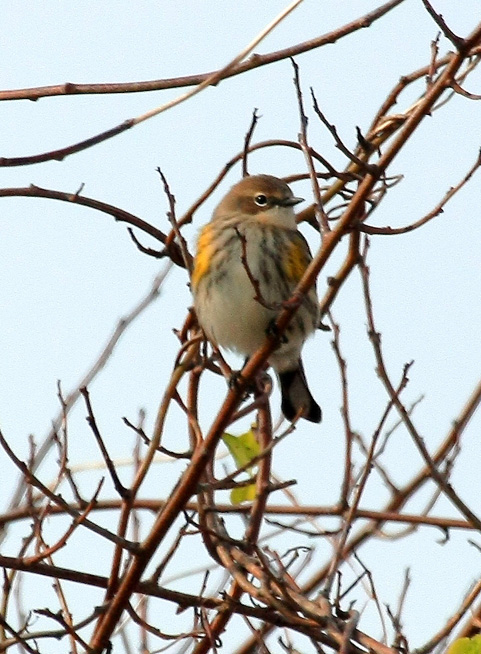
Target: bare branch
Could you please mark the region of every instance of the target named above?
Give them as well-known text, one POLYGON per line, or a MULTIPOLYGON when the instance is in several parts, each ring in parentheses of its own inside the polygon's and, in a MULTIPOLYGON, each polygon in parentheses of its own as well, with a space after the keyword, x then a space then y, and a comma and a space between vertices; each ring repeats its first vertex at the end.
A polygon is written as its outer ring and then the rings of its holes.
MULTIPOLYGON (((22 99, 37 100, 41 97, 86 94, 136 93, 198 85, 213 77, 218 71, 210 72, 168 79, 139 82, 96 84, 80 84, 70 83, 26 89, 8 90, 0 92, 0 101, 22 99)), ((258 67, 267 65, 334 43, 358 30, 370 27, 372 23, 381 18, 405 0, 390 0, 372 11, 349 23, 333 31, 321 36, 285 49, 263 55, 255 54, 248 59, 239 63, 231 68, 225 78, 235 76, 258 67)))
POLYGON ((465 40, 456 35, 448 26, 444 20, 442 15, 437 13, 432 6, 429 0, 422 0, 423 4, 430 15, 446 37, 459 51, 463 50, 465 46, 465 40))
POLYGON ((259 119, 258 110, 256 107, 253 111, 252 116, 251 123, 247 132, 245 136, 243 153, 242 160, 242 177, 248 176, 247 156, 250 151, 250 146, 251 142, 254 132, 256 126, 259 119))

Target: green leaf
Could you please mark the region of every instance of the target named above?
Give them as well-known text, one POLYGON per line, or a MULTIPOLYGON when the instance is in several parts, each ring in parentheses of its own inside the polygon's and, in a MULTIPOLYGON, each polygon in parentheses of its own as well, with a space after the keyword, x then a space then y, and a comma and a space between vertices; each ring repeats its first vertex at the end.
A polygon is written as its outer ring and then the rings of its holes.
MULTIPOLYGON (((261 453, 261 449, 256 437, 255 425, 252 429, 238 436, 233 435, 225 432, 222 437, 225 444, 234 460, 235 464, 237 468, 243 468, 261 453)), ((256 496, 256 487, 255 478, 252 476, 252 483, 245 486, 240 486, 233 489, 230 494, 230 500, 233 505, 237 505, 245 502, 252 502, 256 496)), ((252 467, 246 468, 246 472, 252 474, 252 467)))
POLYGON ((225 444, 226 445, 238 468, 246 466, 250 461, 260 454, 261 449, 253 429, 243 434, 236 436, 225 432, 222 437, 225 444))
POLYGON ((231 490, 230 496, 230 500, 233 505, 237 505, 247 501, 251 502, 255 499, 256 495, 256 485, 257 484, 253 483, 246 486, 240 486, 231 490))
POLYGON ((448 654, 481 654, 481 635, 477 635, 472 638, 467 638, 467 637, 458 639, 452 643, 448 650, 448 654))

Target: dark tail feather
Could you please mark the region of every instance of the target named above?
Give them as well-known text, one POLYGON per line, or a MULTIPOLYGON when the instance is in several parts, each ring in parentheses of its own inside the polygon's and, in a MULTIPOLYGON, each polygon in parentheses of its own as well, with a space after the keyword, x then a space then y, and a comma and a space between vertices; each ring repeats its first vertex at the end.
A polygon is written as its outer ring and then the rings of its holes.
POLYGON ((302 409, 302 417, 311 422, 319 423, 322 418, 322 413, 321 409, 312 396, 308 388, 302 364, 300 360, 297 368, 293 370, 278 373, 281 389, 282 400, 281 405, 282 411, 287 420, 293 421, 302 409))

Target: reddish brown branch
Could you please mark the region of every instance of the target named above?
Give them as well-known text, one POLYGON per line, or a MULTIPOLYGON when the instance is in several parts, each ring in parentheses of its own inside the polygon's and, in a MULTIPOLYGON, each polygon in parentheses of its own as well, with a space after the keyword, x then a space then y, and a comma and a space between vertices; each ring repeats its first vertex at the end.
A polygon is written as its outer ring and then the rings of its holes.
POLYGON ((459 183, 449 189, 441 200, 430 212, 420 219, 404 227, 395 228, 387 227, 379 227, 363 224, 359 226, 359 230, 366 234, 387 235, 395 235, 408 233, 424 225, 436 217, 442 214, 446 205, 461 189, 471 178, 476 171, 481 167, 481 151, 480 149, 476 161, 459 183))
POLYGON ((172 230, 167 237, 165 245, 166 245, 166 253, 175 252, 180 251, 182 258, 182 267, 186 268, 190 277, 193 260, 191 255, 188 250, 186 242, 182 235, 177 221, 175 209, 175 198, 170 189, 167 179, 159 167, 156 168, 161 178, 163 186, 169 205, 169 209, 167 213, 168 219, 172 226, 172 230))
POLYGON ((422 0, 423 3, 426 9, 437 25, 441 30, 448 40, 455 46, 457 50, 462 51, 465 46, 465 40, 456 35, 448 26, 445 21, 442 15, 437 13, 432 6, 429 0, 422 0))
POLYGON ((329 312, 328 314, 333 334, 332 346, 337 360, 341 381, 342 403, 341 409, 344 426, 345 452, 344 459, 344 472, 339 501, 339 508, 344 512, 348 507, 348 500, 352 485, 352 451, 353 433, 350 416, 347 370, 347 363, 341 352, 340 341, 340 328, 329 312))
MULTIPOLYGON (((399 511, 408 501, 431 477, 430 466, 425 466, 402 488, 391 498, 382 511, 376 517, 354 536, 347 543, 342 555, 344 561, 359 549, 384 523, 383 515, 399 515, 399 511)), ((481 380, 466 404, 453 424, 452 428, 438 448, 432 459, 435 465, 439 465, 457 445, 460 435, 466 427, 474 412, 481 403, 481 380)), ((319 587, 325 580, 330 568, 328 564, 319 569, 303 586, 300 591, 305 594, 309 594, 319 587)), ((255 637, 246 641, 242 647, 237 650, 236 654, 252 654, 260 636, 266 637, 270 630, 270 626, 263 626, 255 637)), ((477 615, 481 616, 481 606, 477 615)))
MULTIPOLYGON (((215 71, 181 77, 139 82, 100 84, 80 84, 70 83, 32 88, 0 91, 0 100, 14 100, 23 99, 36 100, 42 97, 53 96, 88 94, 134 93, 199 85, 215 75, 215 71)), ((301 54, 323 46, 334 43, 340 39, 360 29, 366 28, 403 2, 403 0, 392 0, 361 17, 333 31, 321 36, 284 49, 263 55, 254 54, 247 60, 232 68, 226 78, 235 76, 250 70, 301 54)))
POLYGON ((54 504, 62 508, 66 513, 70 515, 81 524, 99 535, 127 550, 132 551, 136 550, 136 544, 130 542, 125 539, 118 537, 108 530, 103 528, 84 517, 82 517, 82 513, 72 508, 68 502, 60 495, 55 494, 36 477, 29 469, 25 463, 18 458, 10 447, 0 429, 0 444, 3 448, 8 456, 23 475, 28 484, 38 489, 44 497, 48 497, 54 504))
POLYGON ((87 387, 83 387, 79 389, 82 396, 83 396, 86 404, 88 414, 87 417, 87 421, 93 433, 105 462, 107 468, 109 472, 115 489, 121 498, 125 498, 128 494, 127 490, 121 483, 112 460, 108 452, 101 435, 94 415, 89 393, 87 387))
POLYGON ((244 147, 242 157, 242 177, 248 176, 248 169, 247 160, 251 142, 259 117, 257 108, 255 108, 252 115, 251 123, 247 132, 245 136, 244 143, 244 147))
POLYGON ((98 495, 103 485, 103 478, 98 485, 96 492, 86 507, 84 507, 78 518, 75 519, 60 539, 53 545, 42 550, 42 552, 33 556, 23 558, 23 562, 28 566, 51 557, 56 552, 66 545, 70 537, 79 525, 83 523, 96 504, 98 495))
MULTIPOLYGON (((165 245, 167 240, 167 236, 163 232, 144 220, 124 210, 109 204, 90 198, 80 195, 80 193, 68 193, 39 187, 31 184, 29 187, 22 187, 0 188, 0 197, 34 197, 58 200, 88 207, 112 216, 116 221, 124 222, 137 228, 154 238, 165 245)), ((176 243, 171 243, 169 248, 162 253, 162 256, 167 256, 177 265, 184 267, 182 253, 179 247, 176 243)))
POLYGON ((369 270, 364 260, 360 265, 362 276, 368 324, 369 336, 372 343, 377 365, 377 373, 383 384, 391 401, 395 406, 424 461, 429 468, 432 478, 457 509, 477 530, 481 531, 481 520, 466 504, 455 491, 447 478, 446 474, 440 472, 429 452, 422 437, 418 432, 409 414, 393 386, 386 369, 380 345, 379 335, 375 328, 369 286, 369 270))
POLYGON ((311 149, 308 144, 307 135, 308 118, 305 113, 302 92, 300 83, 299 68, 293 57, 291 60, 294 71, 294 82, 298 105, 298 110, 300 118, 300 131, 298 139, 306 161, 314 197, 315 202, 314 209, 316 219, 314 225, 321 230, 322 235, 330 231, 328 219, 323 207, 322 198, 320 190, 311 149))
MULTIPOLYGON (((430 527, 436 527, 443 530, 458 529, 471 531, 475 529, 472 524, 463 519, 420 514, 402 513, 395 511, 373 510, 362 508, 357 508, 355 515, 356 520, 373 520, 430 527)), ((336 505, 332 506, 296 505, 283 505, 269 504, 265 509, 265 514, 301 517, 337 517, 342 516, 344 509, 336 505)), ((11 522, 29 519, 32 511, 40 511, 39 508, 20 507, 0 515, 0 528, 11 522)), ((136 499, 133 505, 134 510, 145 510, 156 514, 165 504, 165 500, 151 499, 136 499)), ((214 511, 220 514, 248 514, 252 508, 248 505, 236 505, 220 503, 216 503, 214 511)), ((117 499, 97 500, 93 511, 112 511, 120 508, 122 502, 117 499)), ((50 506, 48 512, 50 516, 63 515, 67 512, 61 506, 50 506)), ((199 508, 197 502, 188 502, 185 510, 197 512, 199 508)), ((72 509, 80 512, 83 507, 79 504, 70 504, 72 509)))
POLYGON ((48 161, 61 161, 66 157, 94 146, 119 134, 133 127, 135 123, 133 119, 129 119, 114 127, 82 141, 59 149, 35 155, 31 155, 20 157, 6 158, 8 157, 0 157, 0 167, 11 167, 29 165, 41 163, 48 161))
POLYGON ((481 95, 479 94, 474 94, 470 92, 461 87, 461 85, 455 80, 454 79, 451 85, 451 86, 454 91, 460 95, 467 98, 471 100, 477 100, 475 101, 481 100, 481 95))

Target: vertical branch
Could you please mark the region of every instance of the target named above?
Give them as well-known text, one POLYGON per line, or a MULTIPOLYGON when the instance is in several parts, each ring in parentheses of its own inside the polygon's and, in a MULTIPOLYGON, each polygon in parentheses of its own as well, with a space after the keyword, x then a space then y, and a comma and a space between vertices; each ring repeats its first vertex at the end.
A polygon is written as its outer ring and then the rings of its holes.
POLYGON ((320 303, 321 311, 321 319, 329 310, 338 294, 340 289, 353 269, 359 261, 360 256, 359 251, 360 234, 358 229, 354 226, 349 235, 349 246, 347 255, 340 269, 335 276, 328 277, 328 287, 320 303))
POLYGON ((382 354, 379 335, 375 328, 369 283, 369 270, 366 263, 364 254, 360 264, 368 323, 368 331, 375 355, 378 375, 385 388, 390 399, 394 404, 424 461, 429 468, 433 479, 465 518, 479 531, 481 531, 481 520, 461 499, 451 486, 444 474, 440 473, 427 449, 423 439, 417 431, 406 408, 400 400, 389 378, 382 354))
POLYGON ((270 480, 272 457, 272 421, 268 397, 267 388, 261 390, 257 389, 254 396, 261 402, 258 411, 258 430, 257 434, 261 451, 265 453, 259 461, 256 482, 256 497, 250 512, 250 519, 248 528, 246 532, 246 539, 249 550, 256 544, 260 531, 268 496, 268 491, 270 480))
POLYGON ((348 506, 348 499, 352 485, 352 449, 353 435, 350 418, 348 385, 347 372, 347 363, 341 352, 339 336, 340 332, 340 327, 334 320, 330 311, 328 315, 333 332, 333 337, 332 346, 334 350, 341 376, 342 400, 342 406, 341 410, 344 424, 345 444, 345 453, 344 472, 339 503, 340 509, 345 510, 348 506))
MULTIPOLYGON (((139 316, 159 297, 160 289, 172 265, 168 264, 155 278, 147 292, 138 302, 131 311, 120 319, 100 354, 78 385, 69 392, 66 397, 62 397, 62 404, 61 411, 53 420, 52 428, 39 447, 32 465, 31 472, 33 475, 49 453, 55 441, 56 431, 60 429, 66 417, 76 403, 80 396, 80 389, 89 386, 109 362, 114 350, 124 333, 139 316)), ((21 476, 9 504, 10 508, 16 507, 21 502, 28 484, 24 476, 21 476)))
MULTIPOLYGON (((246 551, 251 553, 256 546, 263 519, 269 488, 272 453, 272 423, 268 398, 267 388, 260 389, 256 386, 255 395, 258 406, 258 437, 261 450, 264 454, 259 461, 256 482, 256 497, 250 510, 249 521, 244 540, 246 551)), ((230 605, 219 612, 209 626, 209 633, 196 647, 193 654, 206 654, 209 650, 212 639, 217 640, 225 629, 234 611, 234 603, 240 599, 244 591, 243 586, 239 583, 238 578, 234 577, 227 595, 230 601, 230 605)))
POLYGON ((165 242, 165 248, 168 252, 174 238, 177 240, 177 244, 181 252, 184 265, 190 276, 192 272, 193 259, 188 250, 186 242, 180 230, 180 227, 176 219, 175 204, 175 198, 170 189, 167 179, 159 167, 157 167, 157 171, 162 181, 165 193, 167 197, 169 205, 167 216, 172 226, 171 232, 169 233, 165 242))
POLYGON ((354 518, 369 477, 373 469, 372 463, 374 458, 376 446, 383 427, 394 404, 394 399, 398 398, 407 383, 408 379, 407 374, 411 364, 407 364, 404 368, 401 380, 398 386, 394 391, 394 397, 390 399, 385 409, 379 424, 371 440, 371 442, 361 478, 356 488, 353 501, 347 511, 344 524, 335 554, 332 560, 324 592, 329 597, 336 575, 339 564, 343 559, 343 555, 349 534, 351 530, 354 518))
POLYGON ((253 112, 250 126, 245 136, 244 143, 242 158, 242 177, 245 177, 249 175, 247 162, 248 154, 250 149, 250 145, 255 128, 259 119, 259 114, 258 116, 256 107, 253 112))
POLYGON ((294 70, 294 81, 298 103, 298 107, 300 118, 301 128, 298 138, 306 161, 310 176, 315 202, 315 211, 321 234, 327 234, 330 230, 327 215, 324 210, 318 181, 313 159, 307 140, 307 131, 308 119, 304 110, 302 94, 299 75, 299 67, 293 58, 290 59, 294 70))

